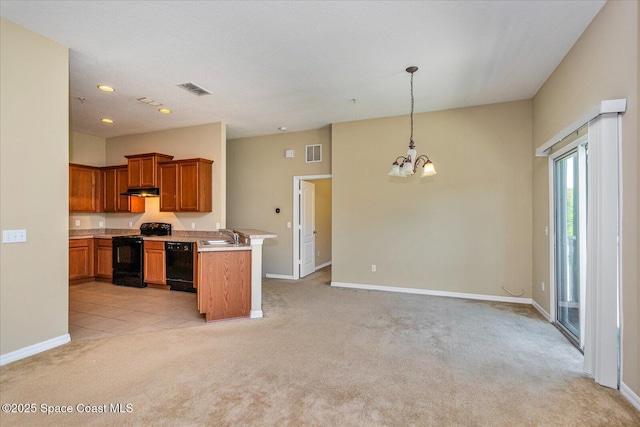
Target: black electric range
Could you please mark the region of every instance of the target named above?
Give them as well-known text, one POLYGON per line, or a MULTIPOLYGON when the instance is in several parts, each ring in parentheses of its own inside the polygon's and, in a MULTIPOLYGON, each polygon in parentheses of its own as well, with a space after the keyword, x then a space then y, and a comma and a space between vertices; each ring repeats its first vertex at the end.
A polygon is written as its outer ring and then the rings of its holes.
POLYGON ((113 270, 113 277, 112 282, 117 285, 137 287, 145 287, 143 271, 144 263, 144 259, 143 238, 149 236, 164 236, 171 235, 171 224, 151 222, 142 224, 138 235, 132 235, 116 236, 112 238, 113 248, 112 256, 113 270))

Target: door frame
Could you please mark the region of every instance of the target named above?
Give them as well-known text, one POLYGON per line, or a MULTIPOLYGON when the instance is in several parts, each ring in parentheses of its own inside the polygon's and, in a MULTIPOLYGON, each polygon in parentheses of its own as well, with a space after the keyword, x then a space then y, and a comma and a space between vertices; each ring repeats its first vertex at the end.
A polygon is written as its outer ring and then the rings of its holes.
POLYGON ((297 281, 300 277, 300 240, 299 231, 301 227, 300 218, 300 201, 299 197, 300 193, 300 181, 307 181, 323 179, 332 179, 332 174, 323 174, 319 175, 313 175, 293 176, 293 189, 292 193, 293 201, 293 252, 292 256, 293 258, 293 279, 297 281))
MULTIPOLYGON (((555 162, 574 150, 580 150, 580 146, 589 142, 589 131, 585 134, 571 142, 557 151, 549 154, 549 250, 549 321, 555 325, 558 323, 558 315, 557 311, 558 297, 556 279, 556 211, 555 162)), ((584 303, 584 299, 581 299, 582 306, 580 310, 580 325, 584 326, 584 316, 585 310, 584 303)), ((584 347, 584 330, 581 330, 578 348, 582 351, 584 347)), ((586 221, 586 209, 583 212, 586 221)), ((585 267, 581 264, 581 270, 585 267)), ((586 256, 586 254, 581 255, 586 256)))
POLYGON ((586 142, 588 143, 588 133, 580 137, 548 156, 549 186, 549 264, 550 268, 549 287, 550 300, 549 311, 549 321, 554 324, 557 322, 557 312, 556 307, 557 301, 555 257, 556 229, 555 212, 555 161, 586 142))

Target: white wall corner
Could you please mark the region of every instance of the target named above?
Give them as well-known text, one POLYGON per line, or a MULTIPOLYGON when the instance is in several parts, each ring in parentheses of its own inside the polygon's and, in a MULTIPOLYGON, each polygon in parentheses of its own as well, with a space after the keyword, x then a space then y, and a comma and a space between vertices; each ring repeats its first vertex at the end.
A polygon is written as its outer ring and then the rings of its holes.
POLYGON ((620 385, 620 391, 623 396, 639 411, 640 411, 640 396, 634 393, 634 391, 629 388, 625 383, 621 382, 620 385))
POLYGON ((70 342, 71 340, 69 333, 63 335, 19 349, 15 351, 0 355, 0 366, 34 355, 51 349, 70 342))
POLYGON ((551 318, 550 314, 539 305, 536 301, 532 299, 532 305, 547 321, 551 322, 551 318))

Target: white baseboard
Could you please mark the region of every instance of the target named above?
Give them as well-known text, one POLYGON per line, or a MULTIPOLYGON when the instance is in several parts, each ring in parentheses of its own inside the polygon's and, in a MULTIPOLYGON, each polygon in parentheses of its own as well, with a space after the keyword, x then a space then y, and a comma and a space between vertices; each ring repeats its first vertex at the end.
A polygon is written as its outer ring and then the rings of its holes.
POLYGON ((532 299, 532 304, 535 309, 540 312, 540 313, 547 321, 551 322, 551 318, 550 314, 539 305, 536 301, 532 299))
POLYGON ((261 310, 251 310, 250 313, 250 318, 253 319, 259 318, 263 318, 263 311, 261 310))
POLYGON ((294 276, 292 275, 286 275, 270 274, 268 273, 264 276, 266 276, 266 278, 280 279, 285 280, 295 280, 294 276))
POLYGON ((0 355, 0 366, 25 358, 59 346, 67 343, 71 341, 69 333, 53 338, 15 351, 0 355))
POLYGON ((469 299, 490 301, 503 302, 526 304, 532 304, 532 300, 529 298, 507 297, 488 295, 463 293, 444 291, 437 291, 413 288, 394 287, 375 285, 348 283, 331 281, 331 286, 348 288, 381 291, 416 294, 423 295, 438 296, 469 299))
POLYGON ((331 265, 332 265, 332 261, 330 261, 315 267, 315 271, 316 271, 323 268, 328 266, 331 265))
POLYGON ((622 382, 620 384, 620 391, 623 396, 639 411, 640 411, 640 396, 639 396, 632 391, 627 385, 622 382))

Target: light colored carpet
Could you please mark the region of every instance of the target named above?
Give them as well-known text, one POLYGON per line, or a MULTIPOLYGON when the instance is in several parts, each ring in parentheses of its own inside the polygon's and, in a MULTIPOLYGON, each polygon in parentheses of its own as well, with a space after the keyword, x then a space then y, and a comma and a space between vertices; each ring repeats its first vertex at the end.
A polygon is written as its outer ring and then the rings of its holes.
POLYGON ((616 391, 599 386, 581 372, 582 356, 558 331, 527 306, 370 291, 330 288, 328 269, 296 283, 270 279, 264 282, 264 319, 228 321, 187 328, 74 342, 1 368, 0 393, 2 403, 36 403, 37 414, 0 414, 1 425, 87 425, 344 426, 459 426, 604 426, 640 426, 640 414, 616 391), (132 413, 77 413, 77 405, 109 405, 118 403, 131 405, 132 413), (74 413, 46 415, 39 413, 41 405, 71 405, 74 413))

